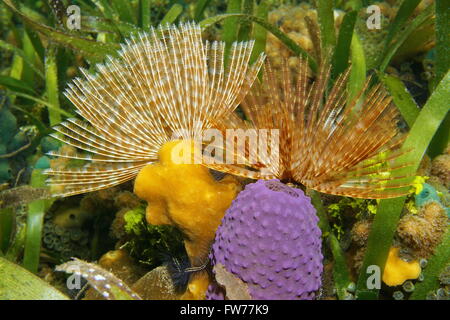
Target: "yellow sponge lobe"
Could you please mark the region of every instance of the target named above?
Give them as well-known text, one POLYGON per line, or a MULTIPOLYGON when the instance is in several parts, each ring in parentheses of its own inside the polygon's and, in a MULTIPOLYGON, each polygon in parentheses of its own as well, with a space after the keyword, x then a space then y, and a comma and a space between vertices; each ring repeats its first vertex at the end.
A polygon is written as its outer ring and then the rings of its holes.
POLYGON ((156 225, 173 225, 177 227, 184 233, 186 250, 193 266, 201 265, 207 257, 210 245, 214 238, 217 229, 226 210, 230 206, 232 201, 240 190, 240 183, 230 175, 217 182, 207 168, 199 164, 192 164, 194 151, 199 151, 192 141, 184 141, 176 140, 165 143, 159 153, 159 163, 148 165, 140 171, 135 181, 134 190, 139 197, 147 201, 146 218, 149 223, 156 225))
POLYGON ((417 279, 421 272, 421 268, 419 262, 416 260, 409 262, 403 260, 398 256, 399 248, 395 247, 391 247, 389 252, 382 279, 384 283, 390 286, 397 286, 403 284, 406 280, 411 279, 417 279))

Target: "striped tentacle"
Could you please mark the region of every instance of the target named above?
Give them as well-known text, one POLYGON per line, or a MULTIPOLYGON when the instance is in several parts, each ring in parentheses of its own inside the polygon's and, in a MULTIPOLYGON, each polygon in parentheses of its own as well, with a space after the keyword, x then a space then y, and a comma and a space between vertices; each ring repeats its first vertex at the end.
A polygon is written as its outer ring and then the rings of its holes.
MULTIPOLYGON (((388 198, 403 195, 409 192, 408 186, 410 182, 402 173, 402 169, 409 164, 395 161, 405 152, 399 151, 399 147, 404 138, 398 132, 396 122, 398 113, 390 98, 379 84, 371 87, 369 78, 363 89, 353 98, 349 97, 347 89, 349 70, 340 75, 329 88, 330 67, 322 65, 316 78, 312 81, 308 76, 307 62, 302 60, 299 73, 292 75, 285 64, 282 68, 281 74, 277 77, 267 62, 262 84, 256 81, 251 92, 242 104, 246 118, 250 120, 255 128, 280 128, 279 162, 274 158, 259 159, 274 176, 286 181, 294 181, 321 192, 359 198, 388 198)), ((220 169, 247 177, 266 177, 227 165, 220 169)), ((234 118, 231 124, 237 127, 244 125, 234 118)))
POLYGON ((185 23, 178 26, 168 25, 153 28, 147 33, 141 33, 127 40, 116 58, 108 57, 106 63, 97 65, 95 75, 81 69, 84 78, 76 78, 65 92, 66 97, 73 103, 82 119, 68 119, 56 127, 53 137, 75 148, 78 152, 51 152, 50 155, 68 159, 68 163, 62 168, 54 168, 46 171, 50 176, 49 183, 56 195, 67 196, 107 188, 134 178, 143 167, 157 160, 159 150, 164 143, 173 139, 197 139, 219 119, 230 115, 247 93, 256 77, 263 62, 264 54, 250 67, 249 62, 253 46, 253 41, 232 44, 228 68, 224 63, 224 42, 202 42, 200 25, 192 23, 185 23), (84 161, 84 166, 73 164, 73 160, 84 161))

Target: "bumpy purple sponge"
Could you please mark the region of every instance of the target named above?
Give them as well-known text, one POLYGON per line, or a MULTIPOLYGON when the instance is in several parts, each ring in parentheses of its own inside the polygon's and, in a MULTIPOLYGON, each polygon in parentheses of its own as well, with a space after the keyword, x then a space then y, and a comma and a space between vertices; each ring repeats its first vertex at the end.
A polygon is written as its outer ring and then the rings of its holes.
MULTIPOLYGON (((230 272, 234 274, 247 284, 252 298, 257 299, 314 299, 316 291, 321 287, 322 261, 323 257, 321 251, 321 232, 318 226, 318 218, 309 198, 301 190, 292 188, 283 184, 278 180, 264 181, 260 180, 255 183, 247 185, 234 201, 226 213, 217 231, 210 258, 213 265, 220 263, 230 272)), ((213 287, 208 290, 207 298, 214 299, 220 298, 221 294, 213 287)))

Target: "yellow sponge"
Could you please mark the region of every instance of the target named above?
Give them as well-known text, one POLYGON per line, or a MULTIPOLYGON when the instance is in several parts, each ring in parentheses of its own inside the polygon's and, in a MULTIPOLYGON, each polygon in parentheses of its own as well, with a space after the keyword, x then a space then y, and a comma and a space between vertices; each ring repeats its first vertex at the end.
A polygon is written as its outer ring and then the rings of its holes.
POLYGON ((189 164, 179 163, 179 157, 186 159, 186 153, 189 160, 194 152, 194 142, 176 140, 165 143, 159 153, 159 163, 146 166, 139 173, 135 181, 134 190, 139 197, 149 202, 146 211, 146 218, 149 223, 156 225, 166 224, 178 227, 184 234, 186 238, 185 243, 186 250, 193 266, 200 266, 207 257, 210 245, 214 238, 216 231, 227 208, 240 190, 240 183, 234 178, 228 175, 220 181, 216 181, 207 168, 199 164, 189 164))
POLYGON ((383 282, 389 286, 395 286, 403 284, 406 280, 411 279, 417 279, 421 272, 421 268, 419 262, 416 260, 409 262, 404 261, 398 256, 399 248, 391 247, 389 253, 382 278, 383 282))

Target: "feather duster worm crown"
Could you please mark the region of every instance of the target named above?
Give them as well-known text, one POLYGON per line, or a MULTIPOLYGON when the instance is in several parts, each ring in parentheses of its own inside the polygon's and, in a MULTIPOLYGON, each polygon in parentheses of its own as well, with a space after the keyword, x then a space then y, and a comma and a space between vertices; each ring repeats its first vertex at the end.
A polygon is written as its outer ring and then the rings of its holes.
POLYGON ((224 130, 231 127, 245 129, 254 128, 279 129, 279 152, 255 152, 254 148, 246 147, 246 158, 257 158, 256 162, 246 163, 246 167, 224 164, 208 165, 213 169, 255 179, 265 179, 278 178, 285 182, 295 182, 324 193, 361 198, 385 198, 396 197, 408 193, 406 177, 401 175, 401 170, 405 165, 393 163, 401 154, 398 147, 403 139, 399 136, 396 123, 397 111, 390 98, 379 84, 369 88, 370 78, 366 83, 364 88, 352 98, 347 89, 349 70, 339 76, 332 87, 328 89, 330 71, 328 66, 323 65, 314 82, 309 78, 307 61, 301 61, 299 73, 295 75, 290 71, 285 63, 280 74, 275 74, 267 61, 262 82, 256 81, 248 96, 243 100, 242 107, 248 121, 244 121, 235 115, 217 125, 224 130), (270 174, 262 174, 261 168, 270 174))
POLYGON ((164 143, 175 138, 191 139, 213 125, 216 119, 227 117, 237 106, 248 92, 263 62, 263 55, 250 67, 249 63, 254 41, 236 43, 232 45, 228 67, 224 65, 225 44, 221 42, 206 43, 202 42, 200 25, 188 23, 177 26, 167 25, 130 39, 123 45, 118 58, 109 58, 106 64, 97 66, 97 75, 92 75, 83 70, 84 79, 76 79, 65 94, 77 109, 77 113, 85 120, 69 119, 55 128, 58 133, 52 136, 84 152, 74 154, 53 153, 49 155, 88 161, 86 165, 77 168, 49 169, 46 173, 52 176, 49 181, 55 194, 66 196, 107 188, 134 178, 144 166, 157 160, 157 152, 164 143))

